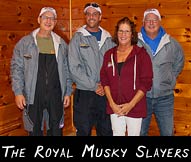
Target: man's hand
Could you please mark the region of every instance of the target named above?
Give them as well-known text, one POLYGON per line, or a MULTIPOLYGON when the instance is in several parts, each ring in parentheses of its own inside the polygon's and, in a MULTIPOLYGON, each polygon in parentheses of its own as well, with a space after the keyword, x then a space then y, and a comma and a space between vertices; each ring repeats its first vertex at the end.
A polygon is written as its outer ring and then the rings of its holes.
POLYGON ((15 102, 18 108, 22 110, 23 110, 26 105, 26 101, 24 96, 22 95, 16 95, 15 98, 15 102))
POLYGON ((63 104, 64 108, 69 106, 70 104, 70 96, 66 96, 65 95, 63 104))
POLYGON ((97 95, 104 96, 105 94, 103 86, 99 83, 98 82, 98 86, 95 92, 96 92, 97 95))

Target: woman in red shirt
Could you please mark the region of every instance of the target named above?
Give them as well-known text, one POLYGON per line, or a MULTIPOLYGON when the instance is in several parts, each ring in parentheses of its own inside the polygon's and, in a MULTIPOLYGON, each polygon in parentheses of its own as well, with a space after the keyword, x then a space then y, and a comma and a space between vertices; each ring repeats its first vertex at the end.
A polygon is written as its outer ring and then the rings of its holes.
POLYGON ((115 31, 114 37, 114 41, 117 45, 105 53, 100 75, 102 84, 104 88, 107 99, 107 113, 110 114, 111 121, 113 133, 114 136, 125 136, 126 132, 129 136, 139 136, 142 122, 142 118, 146 116, 146 100, 145 95, 147 91, 151 89, 153 75, 151 59, 144 48, 141 48, 136 45, 138 40, 134 22, 125 17, 118 21, 115 31))

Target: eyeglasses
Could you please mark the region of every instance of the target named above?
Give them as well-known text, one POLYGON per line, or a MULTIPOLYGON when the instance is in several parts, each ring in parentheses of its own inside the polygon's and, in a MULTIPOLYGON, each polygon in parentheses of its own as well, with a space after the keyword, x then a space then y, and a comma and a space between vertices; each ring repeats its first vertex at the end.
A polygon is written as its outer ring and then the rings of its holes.
POLYGON ((145 19, 146 24, 147 23, 152 23, 150 22, 155 23, 156 23, 160 20, 156 19, 145 19))
POLYGON ((118 34, 125 34, 129 35, 131 32, 132 31, 126 30, 118 30, 118 34))
POLYGON ((88 3, 83 7, 85 8, 89 6, 96 7, 96 8, 100 7, 99 4, 95 3, 88 3))
POLYGON ((43 15, 40 17, 44 20, 46 20, 50 19, 51 21, 55 21, 56 20, 55 17, 50 17, 43 15))

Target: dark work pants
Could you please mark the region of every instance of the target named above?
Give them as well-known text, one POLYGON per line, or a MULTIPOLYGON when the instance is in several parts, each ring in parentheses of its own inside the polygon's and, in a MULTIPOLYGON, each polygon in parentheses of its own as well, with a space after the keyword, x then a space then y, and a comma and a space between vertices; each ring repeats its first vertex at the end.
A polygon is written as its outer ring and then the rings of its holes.
POLYGON ((45 134, 48 136, 62 136, 62 129, 58 126, 60 126, 60 122, 63 114, 63 103, 61 97, 62 94, 60 84, 57 66, 56 56, 52 54, 39 54, 39 62, 37 80, 35 92, 35 96, 34 103, 33 105, 29 105, 29 115, 34 125, 33 131, 28 134, 31 136, 42 136, 44 133, 44 123, 46 123, 46 130, 45 134), (47 113, 45 116, 44 113, 45 110, 47 113))
POLYGON ((76 135, 79 136, 90 136, 93 126, 95 126, 97 136, 111 136, 113 135, 111 127, 110 115, 106 114, 106 97, 97 95, 95 92, 76 89, 74 96, 74 107, 73 105, 74 111, 73 110, 74 116, 74 124, 77 130, 76 135))

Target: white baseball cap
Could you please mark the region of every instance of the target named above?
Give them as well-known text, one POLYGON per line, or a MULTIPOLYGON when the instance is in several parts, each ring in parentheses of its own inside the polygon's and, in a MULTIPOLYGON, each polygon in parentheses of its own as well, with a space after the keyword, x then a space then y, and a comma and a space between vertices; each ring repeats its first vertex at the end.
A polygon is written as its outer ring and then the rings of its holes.
POLYGON ((161 16, 158 10, 154 8, 150 8, 152 9, 148 9, 144 12, 144 16, 143 20, 144 22, 145 17, 149 14, 151 13, 156 15, 157 17, 158 15, 159 20, 161 20, 161 16))
POLYGON ((92 3, 87 3, 84 8, 84 13, 86 13, 86 12, 89 8, 93 8, 99 12, 101 15, 102 12, 99 4, 98 4, 94 2, 90 2, 92 3))
POLYGON ((51 7, 43 7, 40 12, 39 17, 46 12, 50 12, 54 14, 55 18, 57 18, 57 14, 55 9, 51 7))

